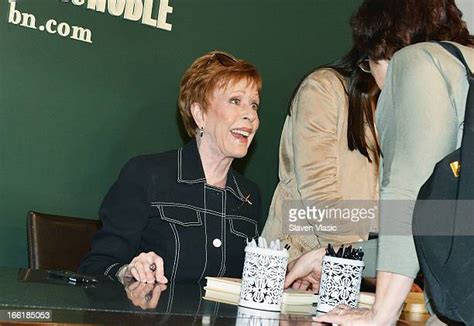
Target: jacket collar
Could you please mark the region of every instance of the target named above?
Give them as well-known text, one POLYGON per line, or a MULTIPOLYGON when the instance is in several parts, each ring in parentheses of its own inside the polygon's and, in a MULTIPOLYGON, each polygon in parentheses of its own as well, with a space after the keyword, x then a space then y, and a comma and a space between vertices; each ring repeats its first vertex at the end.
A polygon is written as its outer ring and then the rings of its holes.
MULTIPOLYGON (((178 169, 177 174, 177 182, 180 183, 192 184, 201 183, 206 183, 206 180, 200 156, 195 138, 194 138, 180 148, 178 149, 177 160, 178 169)), ((251 203, 248 191, 247 193, 243 187, 241 178, 231 167, 228 173, 226 185, 226 190, 233 194, 238 199, 244 202, 251 203)))

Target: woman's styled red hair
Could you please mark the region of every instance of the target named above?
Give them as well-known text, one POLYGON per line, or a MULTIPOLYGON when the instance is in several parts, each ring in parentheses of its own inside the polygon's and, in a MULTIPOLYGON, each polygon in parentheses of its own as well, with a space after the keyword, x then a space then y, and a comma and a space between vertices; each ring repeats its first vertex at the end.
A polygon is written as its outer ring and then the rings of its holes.
POLYGON ((224 87, 228 84, 237 82, 244 79, 250 84, 255 84, 260 95, 262 84, 262 80, 256 68, 250 63, 242 59, 238 59, 227 53, 219 51, 212 51, 196 59, 186 71, 181 81, 178 102, 179 111, 183 121, 184 126, 188 136, 193 137, 196 135, 197 126, 192 115, 190 110, 191 104, 195 102, 200 103, 206 112, 211 92, 217 87, 224 87))

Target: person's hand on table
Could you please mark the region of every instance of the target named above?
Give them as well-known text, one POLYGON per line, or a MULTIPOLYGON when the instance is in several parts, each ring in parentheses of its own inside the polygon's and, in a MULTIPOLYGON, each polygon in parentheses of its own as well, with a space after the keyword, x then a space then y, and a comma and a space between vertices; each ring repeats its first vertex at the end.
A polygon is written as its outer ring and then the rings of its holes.
POLYGON ((285 279, 285 288, 291 287, 295 289, 304 290, 310 290, 314 292, 319 291, 319 287, 321 275, 321 271, 322 259, 325 254, 325 250, 322 247, 321 249, 313 250, 306 253, 288 264, 288 272, 285 279))
POLYGON ((126 278, 124 283, 125 289, 128 299, 132 301, 135 306, 138 306, 144 310, 156 308, 159 301, 160 297, 162 291, 166 290, 167 286, 164 284, 155 283, 155 284, 136 281, 130 278, 126 278))
POLYGON ((129 278, 133 277, 136 281, 144 283, 156 283, 154 282, 165 284, 169 281, 167 279, 164 275, 164 263, 162 258, 153 252, 143 253, 142 251, 138 256, 134 257, 130 263, 122 267, 119 271, 117 276, 123 283, 124 278, 129 278))
POLYGON ((336 324, 344 326, 369 326, 382 325, 382 324, 375 322, 375 315, 372 309, 361 308, 355 309, 350 307, 346 305, 339 305, 327 313, 321 316, 313 317, 313 320, 320 323, 329 323, 336 324))

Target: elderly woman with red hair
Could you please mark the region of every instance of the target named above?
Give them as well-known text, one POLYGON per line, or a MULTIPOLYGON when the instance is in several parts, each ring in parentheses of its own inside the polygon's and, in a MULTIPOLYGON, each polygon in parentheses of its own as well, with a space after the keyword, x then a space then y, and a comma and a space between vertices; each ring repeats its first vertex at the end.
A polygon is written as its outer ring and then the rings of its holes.
POLYGON ((179 110, 186 130, 192 140, 179 149, 158 154, 138 156, 127 163, 103 200, 99 214, 103 225, 94 237, 91 250, 83 260, 79 269, 83 273, 135 278, 138 282, 161 283, 180 281, 198 281, 209 275, 241 277, 246 239, 257 236, 257 223, 260 211, 260 198, 257 186, 231 168, 233 160, 245 156, 259 126, 258 114, 261 79, 255 67, 249 63, 222 52, 215 51, 206 54, 195 60, 185 73, 181 81, 179 99, 179 110))

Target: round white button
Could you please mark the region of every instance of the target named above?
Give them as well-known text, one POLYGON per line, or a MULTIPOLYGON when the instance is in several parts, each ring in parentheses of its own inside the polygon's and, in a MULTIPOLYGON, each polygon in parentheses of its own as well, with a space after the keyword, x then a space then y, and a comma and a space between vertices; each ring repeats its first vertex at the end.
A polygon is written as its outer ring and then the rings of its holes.
POLYGON ((218 248, 222 245, 222 241, 219 239, 217 238, 213 240, 213 246, 217 248, 218 248))

